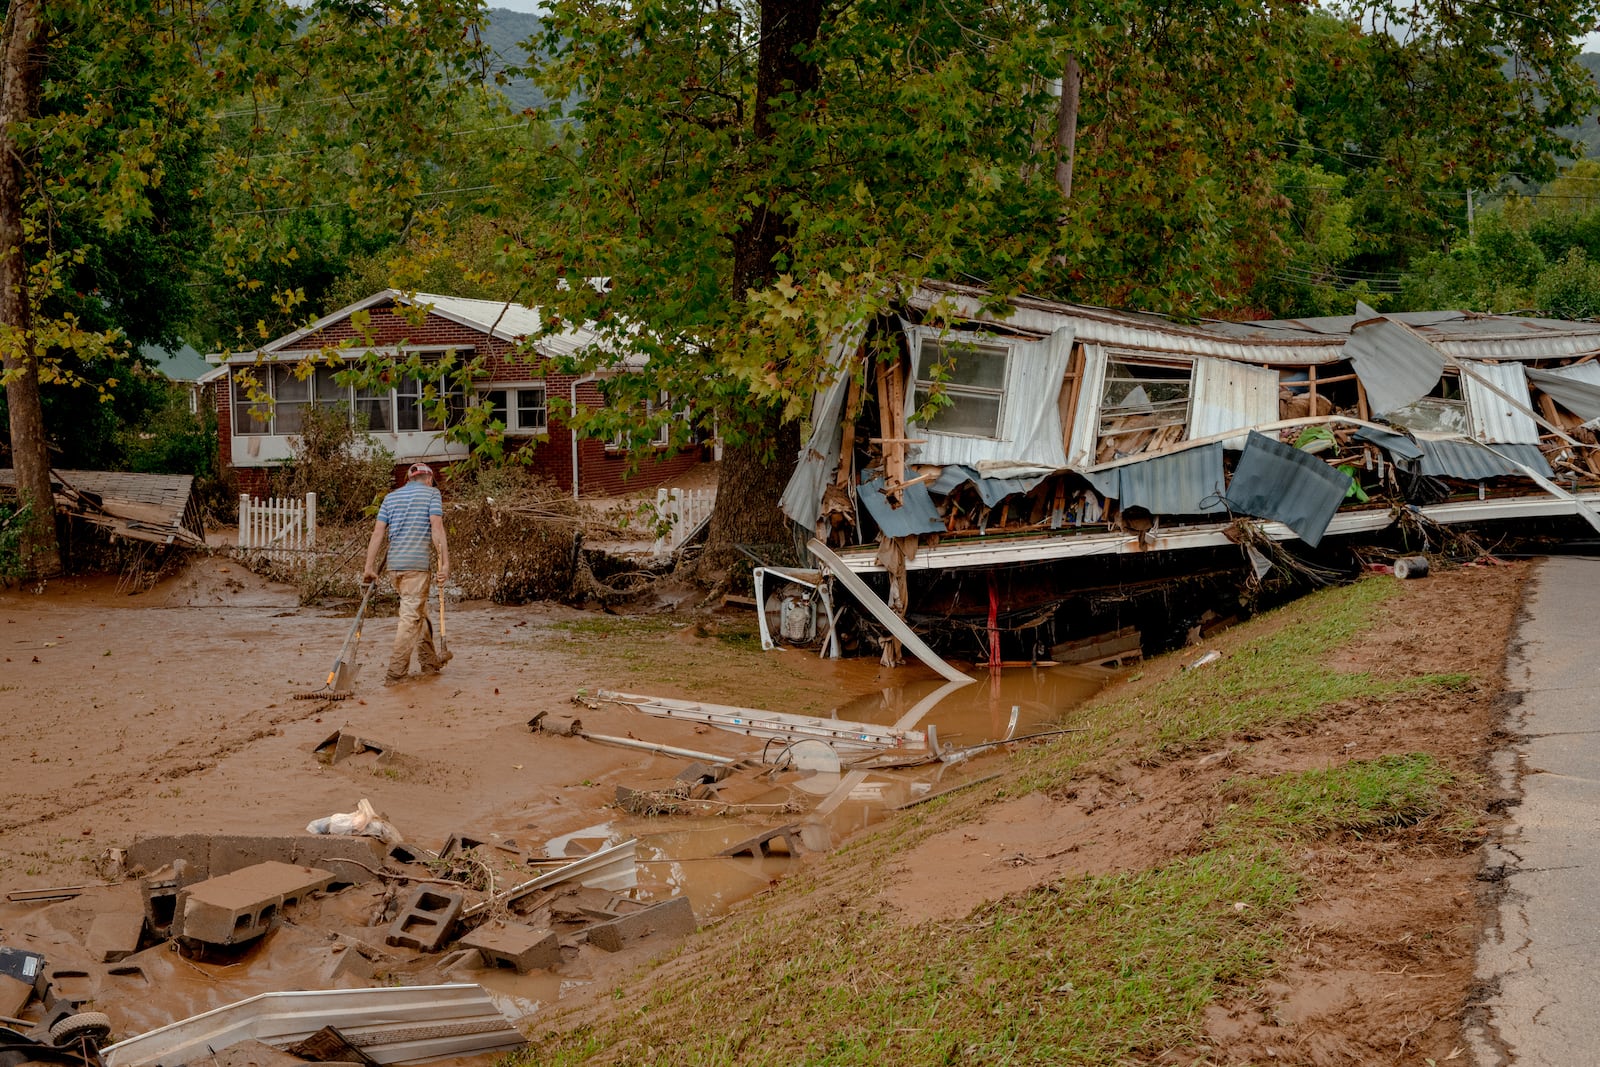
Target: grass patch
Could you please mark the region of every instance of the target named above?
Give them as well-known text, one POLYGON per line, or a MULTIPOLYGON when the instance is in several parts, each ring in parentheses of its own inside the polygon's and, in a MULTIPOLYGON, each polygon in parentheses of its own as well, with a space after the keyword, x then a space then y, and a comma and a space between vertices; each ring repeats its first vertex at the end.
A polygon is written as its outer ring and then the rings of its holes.
POLYGON ((1060 882, 992 906, 964 925, 906 928, 885 914, 842 918, 809 912, 778 922, 746 918, 727 924, 718 935, 726 965, 656 986, 646 1002, 598 1029, 550 1035, 513 1063, 552 1065, 601 1061, 663 1064, 844 1065, 977 1063, 1100 1064, 1172 1046, 1198 1034, 1202 1010, 1221 986, 1264 976, 1282 936, 1279 920, 1294 900, 1297 884, 1274 850, 1217 849, 1154 871, 1060 882))
POLYGON ((1262 780, 1228 783, 1228 788, 1240 798, 1230 805, 1218 828, 1219 836, 1242 830, 1278 837, 1317 837, 1339 832, 1361 835, 1414 824, 1442 809, 1441 791, 1454 777, 1430 754, 1414 753, 1354 761, 1336 768, 1302 772, 1262 780))
POLYGON ((1149 870, 1060 880, 979 909, 961 922, 909 925, 884 908, 866 907, 895 876, 895 855, 981 811, 987 800, 1065 784, 1092 760, 1154 758, 1272 726, 1308 720, 1330 704, 1427 688, 1471 686, 1466 674, 1389 678, 1335 669, 1333 653, 1374 622, 1396 583, 1369 581, 1316 594, 1236 629, 1219 644, 1226 658, 1200 671, 1181 672, 1172 658, 1150 662, 1141 681, 1070 716, 1086 732, 1019 754, 1005 780, 918 808, 860 835, 777 886, 758 906, 731 914, 711 937, 635 983, 593 1025, 545 1034, 510 1062, 518 1066, 605 1063, 694 1065, 1079 1064, 1146 1062, 1174 1049, 1193 1049, 1204 1038, 1204 1008, 1222 995, 1249 988, 1271 973, 1303 881, 1291 842, 1340 833, 1370 834, 1416 822, 1440 811, 1451 776, 1432 756, 1417 754, 1351 762, 1342 768, 1228 783, 1230 806, 1196 851, 1149 870))
POLYGON ((1088 735, 1078 742, 1051 746, 1021 783, 1024 789, 1053 789, 1070 780, 1085 762, 1103 753, 1112 743, 1137 737, 1137 757, 1160 761, 1232 736, 1303 722, 1331 705, 1349 701, 1388 697, 1435 688, 1461 689, 1474 683, 1470 675, 1455 673, 1394 678, 1336 670, 1329 662, 1333 653, 1375 620, 1379 607, 1400 590, 1395 582, 1369 580, 1326 589, 1269 613, 1233 632, 1234 644, 1219 662, 1194 670, 1178 670, 1172 657, 1149 665, 1143 673, 1151 675, 1120 696, 1092 703, 1069 716, 1074 725, 1088 728, 1088 735))
POLYGON ((655 635, 680 629, 684 624, 663 616, 649 615, 616 615, 598 614, 589 617, 556 621, 549 625, 552 630, 564 632, 574 637, 604 638, 655 635))

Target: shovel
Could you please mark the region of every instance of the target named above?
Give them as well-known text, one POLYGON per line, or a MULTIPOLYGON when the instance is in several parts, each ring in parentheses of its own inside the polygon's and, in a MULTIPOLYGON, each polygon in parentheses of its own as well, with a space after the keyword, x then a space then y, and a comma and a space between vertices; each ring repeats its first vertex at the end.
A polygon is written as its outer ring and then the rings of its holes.
POLYGON ((439 624, 435 642, 435 650, 437 655, 438 663, 441 668, 449 662, 453 655, 447 648, 445 613, 446 592, 442 581, 439 585, 439 624))
POLYGON ((322 687, 315 691, 295 695, 295 699, 325 699, 342 700, 351 696, 360 667, 355 661, 358 652, 362 626, 367 607, 377 583, 368 583, 363 586, 363 596, 350 628, 322 687))

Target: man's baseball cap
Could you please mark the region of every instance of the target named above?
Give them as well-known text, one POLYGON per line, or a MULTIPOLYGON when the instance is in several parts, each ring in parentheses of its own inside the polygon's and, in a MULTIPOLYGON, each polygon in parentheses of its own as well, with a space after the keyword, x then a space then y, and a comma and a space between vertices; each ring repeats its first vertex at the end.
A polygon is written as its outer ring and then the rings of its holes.
POLYGON ((427 464, 422 462, 418 462, 411 465, 407 473, 408 480, 425 473, 431 477, 434 473, 433 469, 427 464))

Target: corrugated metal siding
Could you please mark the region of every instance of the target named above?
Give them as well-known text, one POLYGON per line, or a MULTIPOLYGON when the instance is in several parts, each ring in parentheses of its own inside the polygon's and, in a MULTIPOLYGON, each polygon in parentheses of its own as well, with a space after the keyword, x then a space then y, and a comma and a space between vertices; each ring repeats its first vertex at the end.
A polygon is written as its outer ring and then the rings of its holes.
POLYGON ((1097 449, 1101 402, 1108 359, 1107 352, 1101 345, 1085 345, 1085 358, 1083 368, 1083 378, 1076 409, 1073 414, 1071 437, 1067 453, 1068 465, 1074 467, 1085 467, 1094 464, 1097 449))
POLYGON ((1544 371, 1526 367, 1525 372, 1530 382, 1541 389, 1559 404, 1590 424, 1600 420, 1600 362, 1591 362, 1544 371))
POLYGON ((883 479, 862 482, 859 487, 859 500, 886 536, 898 537, 930 533, 944 533, 945 526, 925 484, 917 483, 905 487, 901 492, 901 506, 896 508, 891 505, 883 491, 883 479))
POLYGON ((1226 510, 1222 499, 1225 485, 1222 443, 1216 443, 1165 454, 1136 462, 1082 472, 1103 496, 1118 500, 1123 508, 1141 507, 1157 515, 1192 515, 1212 513, 1226 510))
POLYGON ((1532 403, 1522 365, 1515 363, 1492 364, 1463 360, 1461 380, 1468 405, 1474 435, 1481 441, 1496 444, 1538 444, 1539 428, 1530 413, 1532 403), (1515 400, 1516 404, 1510 402, 1473 376, 1478 375, 1515 400))
POLYGON ((1480 481, 1500 477, 1526 477, 1525 473, 1494 453, 1499 452, 1547 477, 1551 476, 1550 466, 1536 446, 1524 444, 1495 445, 1493 451, 1474 442, 1457 439, 1423 439, 1418 441, 1424 450, 1420 473, 1434 477, 1445 477, 1468 481, 1480 481))
POLYGON ((1042 481, 1044 476, 1006 479, 984 477, 974 469, 957 464, 944 467, 936 480, 927 484, 929 492, 936 495, 947 495, 969 481, 978 489, 980 498, 987 507, 993 507, 1008 496, 1026 493, 1042 481))
POLYGON ((1444 368, 1444 361, 1438 352, 1404 325, 1388 319, 1379 319, 1356 328, 1345 346, 1345 351, 1366 392, 1372 412, 1379 416, 1403 408, 1428 394, 1438 382, 1444 368))
MULTIPOLYGON (((958 464, 975 467, 983 463, 1006 462, 1058 469, 1067 466, 1058 402, 1072 350, 1073 335, 1070 329, 1061 329, 1039 342, 1015 344, 1008 360, 998 439, 939 433, 907 422, 907 437, 924 439, 926 443, 908 446, 908 463, 942 465, 958 464)), ((938 332, 916 327, 909 339, 918 353, 924 337, 938 337, 938 332)), ((906 411, 913 410, 915 380, 907 382, 906 411)))
POLYGON ((813 408, 813 422, 810 436, 800 452, 796 468, 780 499, 779 508, 788 517, 808 529, 814 528, 820 512, 821 499, 829 479, 838 468, 841 443, 841 415, 851 376, 843 370, 845 358, 859 347, 864 331, 858 330, 841 337, 830 349, 828 364, 835 372, 835 378, 828 388, 819 393, 813 408))
MULTIPOLYGON (((1279 418, 1279 375, 1277 370, 1210 358, 1200 358, 1195 360, 1192 378, 1191 413, 1187 439, 1194 440, 1275 421, 1279 418)), ((1227 447, 1243 448, 1245 437, 1241 435, 1226 442, 1227 447)))
POLYGON ((1227 503, 1234 512, 1282 522, 1311 547, 1317 546, 1349 488, 1351 479, 1315 456, 1253 431, 1236 467, 1227 491, 1227 503))

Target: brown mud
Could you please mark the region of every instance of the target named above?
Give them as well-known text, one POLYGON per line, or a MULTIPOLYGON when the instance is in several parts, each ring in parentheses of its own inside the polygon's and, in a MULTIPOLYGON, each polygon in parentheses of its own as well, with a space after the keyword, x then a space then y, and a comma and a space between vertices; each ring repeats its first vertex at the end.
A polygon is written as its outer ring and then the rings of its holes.
MULTIPOLYGON (((683 761, 530 732, 534 713, 581 714, 587 729, 733 756, 760 752, 759 741, 598 704, 575 709, 573 694, 612 689, 902 725, 943 683, 920 667, 886 671, 865 660, 830 662, 799 650, 765 654, 678 623, 626 620, 553 606, 466 605, 449 617, 453 662, 443 675, 386 688, 378 684, 393 624, 379 619, 365 628, 359 697, 339 703, 291 699, 319 685, 350 621, 338 612, 297 608, 292 592, 214 558, 140 596, 117 596, 113 579, 56 581, 43 593, 0 593, 0 891, 96 881, 103 853, 144 833, 292 833, 365 797, 411 841, 434 848, 452 831, 470 830, 538 852, 639 837, 641 898, 686 893, 703 922, 783 876, 788 860, 717 861, 715 852, 780 820, 772 816, 640 818, 613 807, 615 787, 669 779, 683 761), (401 758, 324 765, 313 749, 340 727, 385 743, 401 758)), ((1100 766, 1065 792, 990 805, 981 820, 930 838, 903 858, 885 898, 908 921, 960 918, 980 904, 1068 874, 1146 868, 1197 847, 1232 778, 1319 767, 1390 752, 1430 751, 1459 776, 1452 803, 1483 816, 1505 654, 1526 567, 1462 569, 1410 584, 1384 606, 1381 625, 1341 652, 1335 667, 1397 677, 1422 671, 1471 674, 1470 687, 1335 706, 1304 727, 1275 730, 1172 762, 1100 766)), ((1456 1049, 1480 918, 1476 853, 1427 824, 1373 842, 1323 843, 1302 857, 1312 886, 1295 918, 1294 951, 1260 995, 1214 1006, 1207 1019, 1210 1062, 1445 1062, 1456 1049)), ((358 931, 380 903, 381 890, 356 888, 330 898, 229 966, 192 962, 161 946, 141 952, 124 974, 97 978, 96 1005, 129 1033, 270 989, 406 980, 402 964, 340 970, 347 946, 324 931, 358 931)), ((944 695, 916 726, 936 725, 942 743, 956 747, 1048 727, 1106 681, 1092 672, 1019 668, 944 695)), ((993 770, 992 753, 960 764, 816 779, 743 799, 824 811, 834 841, 885 817, 891 808, 993 770)), ((584 998, 640 961, 630 953, 563 968, 561 976, 471 972, 521 1013, 584 998)), ((67 905, 0 905, 0 930, 70 960, 93 910, 94 897, 67 905)))

